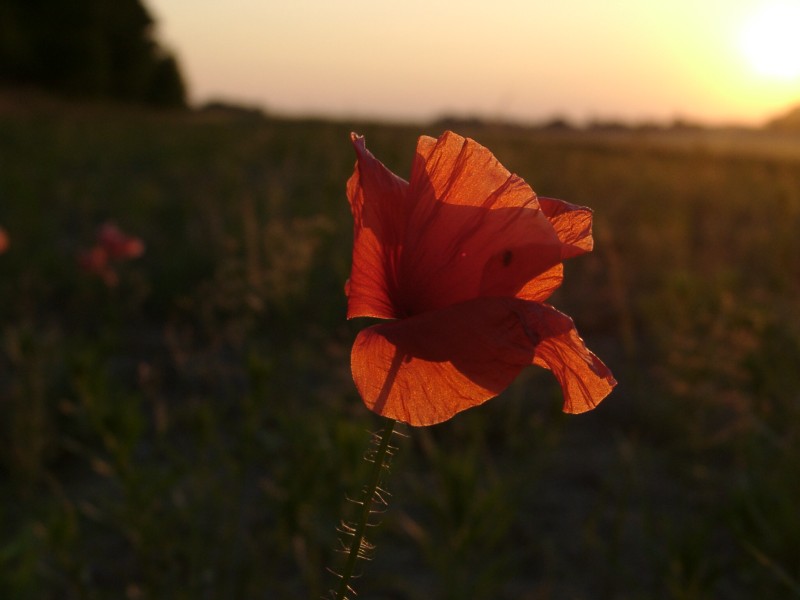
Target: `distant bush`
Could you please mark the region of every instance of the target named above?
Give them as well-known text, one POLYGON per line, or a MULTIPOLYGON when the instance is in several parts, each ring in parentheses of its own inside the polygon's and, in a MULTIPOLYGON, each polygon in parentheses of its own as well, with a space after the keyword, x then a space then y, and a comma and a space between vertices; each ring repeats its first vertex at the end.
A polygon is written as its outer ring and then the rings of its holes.
POLYGON ((166 106, 184 106, 186 102, 185 86, 176 60, 153 40, 153 19, 139 0, 4 0, 0 5, 0 82, 9 85, 30 85, 73 96, 108 98, 166 106))
POLYGON ((800 104, 780 116, 774 118, 767 123, 767 128, 776 131, 783 131, 800 132, 800 104))

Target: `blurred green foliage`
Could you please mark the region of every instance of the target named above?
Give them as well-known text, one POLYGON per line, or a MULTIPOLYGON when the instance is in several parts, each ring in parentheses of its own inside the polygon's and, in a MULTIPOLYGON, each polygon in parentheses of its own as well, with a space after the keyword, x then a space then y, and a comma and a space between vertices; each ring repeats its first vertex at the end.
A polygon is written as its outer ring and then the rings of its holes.
MULTIPOLYGON (((169 116, 128 109, 5 103, 0 114, 0 221, 12 242, 0 266, 0 598, 320 598, 334 583, 325 567, 337 568, 335 527, 363 480, 370 431, 380 426, 356 396, 349 373, 349 347, 360 323, 346 323, 343 285, 350 267, 351 220, 343 187, 355 161, 348 137, 351 128, 366 135, 370 149, 397 173, 408 174, 417 134, 439 135, 438 128, 270 119, 221 111, 169 116), (110 288, 77 268, 76 253, 92 244, 96 226, 109 218, 147 243, 145 256, 119 266, 120 285, 110 288)), ((393 496, 381 527, 371 535, 378 548, 357 586, 362 597, 407 599, 716 598, 788 597, 798 593, 800 465, 800 323, 795 315, 800 282, 800 151, 762 152, 768 138, 745 134, 733 142, 722 132, 553 132, 476 127, 466 130, 541 193, 595 208, 596 250, 567 264, 567 278, 552 302, 573 316, 588 343, 612 368, 621 385, 597 410, 579 417, 560 414, 560 392, 548 373, 531 368, 500 398, 429 429, 405 429, 388 483, 393 496)))

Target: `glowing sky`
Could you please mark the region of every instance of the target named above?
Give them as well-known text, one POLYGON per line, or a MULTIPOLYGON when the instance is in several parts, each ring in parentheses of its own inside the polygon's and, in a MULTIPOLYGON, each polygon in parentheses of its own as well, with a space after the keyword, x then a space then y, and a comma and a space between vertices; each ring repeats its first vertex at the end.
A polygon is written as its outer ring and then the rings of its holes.
POLYGON ((800 102, 800 61, 795 32, 800 30, 800 0, 672 0, 668 2, 644 0, 458 0, 144 0, 158 22, 157 38, 178 55, 195 103, 217 98, 256 104, 278 113, 413 120, 452 114, 531 121, 560 115, 572 119, 670 120, 677 117, 714 123, 736 122, 756 125, 800 102))

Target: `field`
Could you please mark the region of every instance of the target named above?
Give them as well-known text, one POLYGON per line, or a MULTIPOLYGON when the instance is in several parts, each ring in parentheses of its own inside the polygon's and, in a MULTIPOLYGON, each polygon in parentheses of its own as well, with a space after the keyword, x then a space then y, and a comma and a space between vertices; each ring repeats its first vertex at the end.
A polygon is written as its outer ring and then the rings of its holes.
MULTIPOLYGON (((349 271, 352 222, 343 188, 355 162, 348 132, 365 133, 369 148, 397 173, 407 177, 418 134, 440 135, 442 127, 274 119, 226 112, 156 113, 130 108, 0 101, 0 222, 11 242, 0 263, 0 597, 17 599, 320 598, 336 583, 326 569, 339 565, 336 525, 364 480, 370 435, 382 422, 363 407, 350 378, 349 350, 361 322, 346 322, 343 286, 349 271), (115 287, 79 269, 77 254, 92 245, 97 227, 108 219, 145 242, 145 255, 119 264, 115 287)), ((588 345, 611 367, 620 385, 595 411, 577 417, 560 414, 560 390, 548 372, 531 367, 501 397, 436 427, 404 430, 388 482, 391 504, 371 539, 378 547, 357 585, 360 599, 732 599, 800 597, 800 316, 800 139, 755 132, 697 131, 548 131, 472 126, 457 131, 480 141, 539 193, 594 208, 596 251, 567 263, 566 281, 551 302, 574 318, 588 345)))

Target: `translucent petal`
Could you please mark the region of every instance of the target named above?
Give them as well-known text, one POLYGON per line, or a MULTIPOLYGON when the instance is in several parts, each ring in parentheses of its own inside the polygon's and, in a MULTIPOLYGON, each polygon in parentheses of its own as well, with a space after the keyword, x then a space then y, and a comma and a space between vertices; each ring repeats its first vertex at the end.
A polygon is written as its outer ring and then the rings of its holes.
POLYGON ((396 264, 396 304, 403 316, 418 314, 484 295, 514 295, 540 274, 547 272, 561 260, 561 243, 549 219, 540 209, 535 193, 522 179, 508 172, 487 149, 474 141, 446 131, 438 140, 426 137, 420 138, 410 181, 408 208, 412 209, 406 220, 401 254, 396 264))
POLYGON ((527 326, 536 331, 541 338, 535 349, 534 364, 551 370, 561 385, 564 399, 563 411, 567 413, 581 413, 592 409, 611 392, 617 383, 608 367, 593 353, 589 351, 576 329, 571 318, 548 305, 533 303, 529 303, 526 313, 527 326))
POLYGON ((552 370, 560 382, 565 394, 565 411, 579 412, 600 402, 615 384, 607 368, 585 348, 569 318, 549 306, 512 298, 495 297, 477 299, 405 319, 373 326, 360 332, 353 347, 351 363, 355 383, 366 405, 379 414, 418 426, 441 422, 466 409, 480 404, 504 390, 524 367, 535 363, 552 370))
POLYGON ((578 206, 554 198, 539 197, 540 206, 552 224, 562 244, 562 260, 589 252, 593 249, 592 224, 592 210, 586 207, 578 206))
POLYGON ((347 193, 354 221, 354 235, 351 274, 346 286, 348 298, 348 318, 363 316, 393 318, 400 316, 392 299, 397 295, 396 266, 410 210, 407 197, 408 183, 392 173, 366 149, 363 137, 350 134, 357 156, 357 161, 353 174, 347 183, 347 193))

